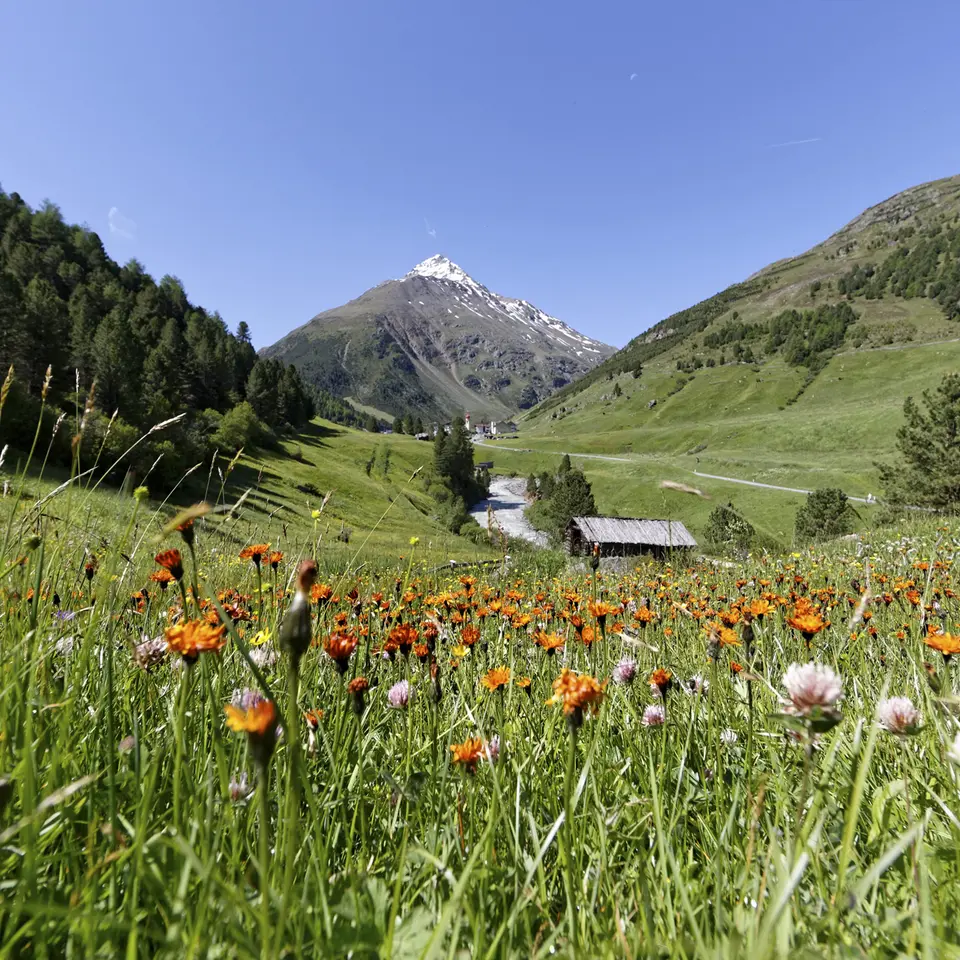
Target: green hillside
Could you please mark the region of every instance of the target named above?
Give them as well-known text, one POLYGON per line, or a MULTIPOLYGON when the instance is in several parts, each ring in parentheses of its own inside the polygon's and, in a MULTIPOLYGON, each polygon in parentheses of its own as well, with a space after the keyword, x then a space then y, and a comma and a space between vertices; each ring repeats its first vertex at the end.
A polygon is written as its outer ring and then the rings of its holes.
MULTIPOLYGON (((521 423, 523 438, 516 444, 538 453, 514 455, 501 452, 498 463, 526 473, 548 453, 567 451, 627 457, 629 463, 589 460, 582 463, 597 492, 600 509, 636 515, 658 515, 668 508, 696 529, 701 528, 712 502, 660 490, 663 478, 693 483, 716 499, 731 499, 766 535, 784 544, 791 542, 793 515, 802 496, 695 477, 696 472, 803 489, 832 485, 854 496, 879 495, 876 461, 892 458, 904 399, 936 385, 945 374, 960 369, 960 181, 958 177, 909 190, 866 212, 824 243, 800 257, 773 264, 750 279, 658 324, 583 378, 536 407, 521 423)), ((871 508, 859 510, 867 523, 871 508)))
MULTIPOLYGON (((416 557, 436 566, 453 559, 470 561, 495 555, 489 546, 449 533, 437 518, 438 505, 428 491, 433 446, 404 436, 378 436, 317 419, 292 440, 283 442, 277 450, 242 455, 231 470, 229 456, 199 466, 169 497, 149 501, 153 516, 139 532, 150 537, 179 509, 203 499, 224 508, 199 521, 221 536, 225 551, 267 536, 274 547, 293 555, 314 554, 325 568, 340 571, 358 563, 401 563, 414 552, 409 539, 417 536, 416 557), (225 508, 240 503, 236 512, 225 508), (312 511, 322 508, 319 520, 312 511)), ((132 512, 133 498, 130 489, 119 490, 100 480, 104 471, 97 468, 78 482, 65 484, 67 476, 57 471, 30 469, 22 486, 20 514, 29 529, 40 529, 47 518, 68 522, 76 539, 95 553, 102 538, 121 530, 132 512), (39 508, 35 503, 49 496, 39 508)), ((25 458, 9 450, 0 472, 0 481, 9 481, 9 496, 18 496, 25 458)))

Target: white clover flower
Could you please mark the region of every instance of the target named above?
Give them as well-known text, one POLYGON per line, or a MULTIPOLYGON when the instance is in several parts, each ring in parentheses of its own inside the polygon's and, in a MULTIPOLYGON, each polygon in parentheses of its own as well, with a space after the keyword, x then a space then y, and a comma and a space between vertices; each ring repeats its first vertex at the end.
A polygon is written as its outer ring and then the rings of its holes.
POLYGON ((830 667, 815 663, 809 663, 802 665, 794 663, 789 666, 783 678, 783 684, 787 691, 789 700, 787 707, 793 712, 802 716, 807 716, 815 709, 831 710, 835 706, 842 693, 841 679, 830 667))
POLYGON ((880 723, 890 733, 901 736, 911 734, 920 726, 921 714, 908 697, 897 696, 886 699, 878 703, 877 714, 880 723))

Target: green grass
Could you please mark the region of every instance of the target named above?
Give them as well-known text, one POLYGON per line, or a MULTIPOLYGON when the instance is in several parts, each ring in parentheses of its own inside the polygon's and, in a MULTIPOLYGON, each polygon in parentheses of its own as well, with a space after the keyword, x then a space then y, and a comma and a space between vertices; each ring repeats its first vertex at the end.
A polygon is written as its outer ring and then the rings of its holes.
MULTIPOLYGON (((674 494, 668 501, 658 484, 663 478, 692 483, 717 500, 731 500, 764 535, 788 547, 793 538, 793 513, 803 498, 791 494, 757 489, 694 477, 694 471, 803 489, 836 486, 853 496, 881 495, 875 462, 896 461, 896 431, 901 423, 903 399, 931 388, 960 365, 960 343, 941 343, 837 354, 794 404, 787 403, 803 382, 803 373, 776 359, 755 367, 740 364, 698 370, 678 392, 669 394, 680 378, 668 355, 649 363, 638 381, 628 374, 589 385, 564 412, 536 414, 523 422, 521 438, 508 446, 536 450, 537 454, 508 454, 506 446, 497 443, 493 457, 499 470, 515 470, 523 475, 555 464, 562 451, 630 457, 632 463, 624 464, 585 459, 578 462, 594 485, 600 510, 636 516, 660 516, 665 505, 696 534, 702 531, 711 503, 674 494), (612 397, 615 381, 624 393, 618 400, 612 397), (648 400, 657 398, 657 406, 648 409, 648 400)), ((867 524, 871 511, 858 508, 867 524)))
MULTIPOLYGON (((954 956, 960 931, 960 785, 946 753, 957 732, 955 670, 931 653, 934 687, 926 676, 919 612, 938 597, 939 622, 954 630, 960 620, 954 564, 959 532, 920 525, 856 558, 836 547, 783 562, 765 556, 735 567, 683 561, 594 577, 528 557, 509 569, 487 568, 469 586, 436 566, 421 544, 393 555, 384 539, 379 569, 339 568, 324 538, 317 549, 334 599, 311 607, 312 636, 291 695, 291 662, 277 646, 296 563, 314 549, 312 519, 284 537, 282 516, 240 506, 240 520, 218 511, 197 522, 196 567, 185 550, 187 581, 197 577, 203 609, 229 626, 225 648, 189 666, 170 653, 147 672, 133 661, 134 646, 183 618, 175 586, 164 595, 149 578, 157 548, 184 547, 177 533, 160 536, 147 503, 119 494, 92 495, 76 488, 31 513, 10 497, 0 502, 0 778, 0 956, 288 957, 737 957, 954 956), (785 668, 812 657, 842 675, 840 723, 808 748, 785 737, 779 697, 785 668), (708 660, 709 621, 768 592, 810 596, 831 623, 807 648, 780 610, 757 625, 754 647, 723 648, 708 660), (227 729, 223 706, 245 687, 275 698, 284 732, 266 765, 259 767, 245 736, 227 729), (574 732, 561 706, 545 704, 563 666, 606 680, 624 655, 638 662, 633 684, 608 684, 597 710, 574 732), (416 653, 387 659, 373 652, 401 619, 421 635, 435 623, 437 677, 416 653), (908 695, 924 714, 922 731, 900 742, 873 722, 879 699, 908 695), (587 602, 594 596, 626 610, 606 617, 604 634, 590 647, 579 641, 569 618, 577 610, 599 632, 587 602), (659 666, 674 673, 663 727, 643 725, 654 700, 645 680, 659 666), (500 744, 496 763, 480 754, 473 774, 455 765, 450 747, 475 737, 500 744), (358 644, 343 677, 320 647, 337 622, 358 644), (239 547, 259 540, 285 549, 276 574, 266 567, 264 585, 239 547), (494 694, 479 683, 487 670, 500 665, 532 679, 529 694, 513 682, 494 694), (848 623, 863 585, 893 597, 868 604, 872 620, 848 623), (532 641, 536 629, 562 635, 566 647, 550 657, 532 641), (361 673, 373 683, 358 714, 345 683, 361 673), (404 680, 416 691, 407 708, 391 709, 387 691, 404 680), (466 636, 453 614, 479 626, 479 639, 467 652, 454 648, 466 636), (643 630, 630 614, 643 601, 657 614, 643 630), (710 683, 703 697, 682 692, 696 674, 710 683), (225 603, 242 606, 250 620, 227 618, 225 603), (305 709, 324 713, 314 731, 301 718, 305 709), (733 659, 748 666, 738 679, 729 668, 733 659)), ((366 449, 360 438, 326 437, 302 451, 311 464, 267 463, 256 495, 266 504, 305 471, 341 470, 366 449)), ((358 518, 376 513, 360 493, 343 508, 358 518)))
MULTIPOLYGON (((496 554, 490 547, 450 533, 438 519, 437 505, 428 488, 433 445, 402 436, 380 436, 317 419, 294 440, 282 442, 276 450, 245 452, 231 469, 229 457, 219 457, 214 464, 202 464, 169 495, 150 501, 152 520, 145 509, 138 524, 155 530, 178 509, 204 499, 224 508, 242 500, 242 508, 222 523, 236 545, 248 541, 251 529, 269 529, 275 545, 300 550, 320 544, 332 567, 371 562, 408 553, 410 537, 418 537, 420 551, 441 564, 451 559, 467 562, 490 558, 496 554), (316 521, 311 514, 322 506, 322 515, 316 521)), ((20 502, 24 514, 31 512, 34 503, 60 489, 44 506, 44 515, 69 514, 79 536, 95 537, 100 526, 113 526, 129 505, 129 491, 120 491, 103 480, 104 464, 72 483, 68 474, 49 468, 42 471, 34 465, 26 478, 20 502)), ((8 451, 5 476, 10 479, 25 458, 8 451)), ((18 484, 13 483, 10 496, 16 495, 18 484)))

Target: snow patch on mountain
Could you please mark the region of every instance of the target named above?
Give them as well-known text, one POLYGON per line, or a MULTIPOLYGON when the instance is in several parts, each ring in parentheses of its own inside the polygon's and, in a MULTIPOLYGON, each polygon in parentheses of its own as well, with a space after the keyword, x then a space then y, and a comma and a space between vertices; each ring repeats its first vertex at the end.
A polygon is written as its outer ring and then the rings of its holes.
POLYGON ((419 277, 445 284, 454 284, 460 288, 459 294, 454 295, 455 302, 461 303, 478 316, 483 316, 475 306, 484 307, 500 315, 496 318, 502 322, 505 318, 542 331, 545 335, 569 348, 574 348, 579 357, 584 351, 595 355, 592 359, 597 363, 602 357, 603 351, 597 348, 605 345, 583 335, 526 301, 500 296, 476 281, 459 266, 440 253, 417 264, 403 279, 419 277), (473 300, 476 306, 470 304, 468 300, 473 300))

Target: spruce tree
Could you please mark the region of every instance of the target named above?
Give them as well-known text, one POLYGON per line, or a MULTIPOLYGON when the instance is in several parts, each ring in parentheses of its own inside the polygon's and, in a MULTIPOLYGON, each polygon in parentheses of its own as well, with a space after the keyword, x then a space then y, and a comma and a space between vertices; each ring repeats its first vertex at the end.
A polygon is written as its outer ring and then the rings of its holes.
POLYGON ((897 432, 897 447, 902 461, 895 465, 879 465, 882 487, 891 503, 920 506, 933 509, 956 509, 960 504, 960 374, 948 374, 934 392, 923 391, 922 406, 909 396, 903 405, 904 423, 897 432))

